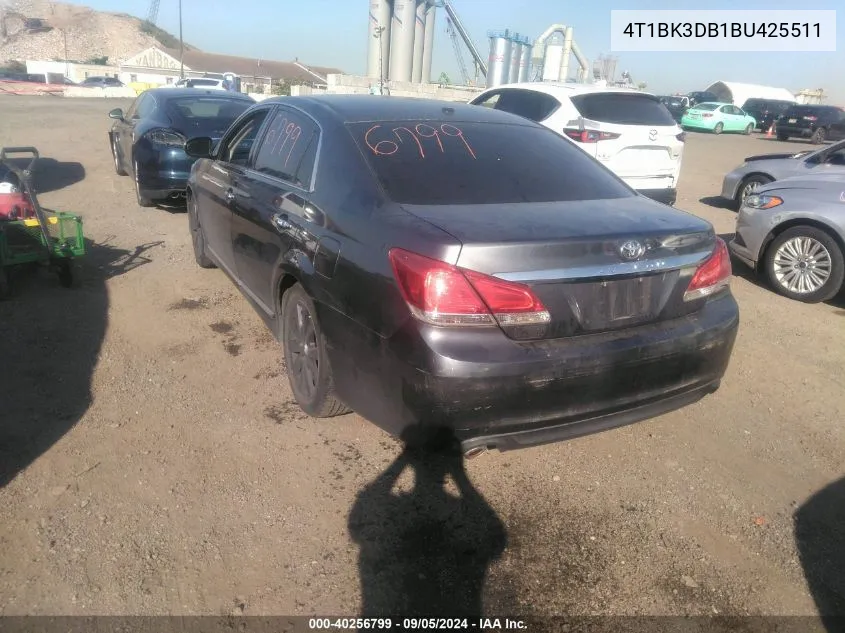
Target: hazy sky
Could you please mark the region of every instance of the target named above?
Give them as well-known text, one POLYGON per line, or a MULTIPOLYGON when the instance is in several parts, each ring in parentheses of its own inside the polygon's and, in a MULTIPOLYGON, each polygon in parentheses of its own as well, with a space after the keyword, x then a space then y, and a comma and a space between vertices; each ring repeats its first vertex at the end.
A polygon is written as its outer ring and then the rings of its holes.
MULTIPOLYGON (((336 67, 354 75, 365 73, 368 38, 368 0, 243 0, 182 0, 184 40, 206 51, 284 61, 298 57, 302 63, 336 67)), ((618 53, 617 77, 626 69, 635 81, 646 81, 650 92, 697 91, 718 80, 765 84, 796 90, 803 88, 824 88, 834 102, 845 104, 845 34, 838 28, 836 53, 618 53)), ((574 39, 588 60, 610 53, 610 9, 834 9, 845 6, 841 0, 812 0, 807 5, 793 0, 707 0, 637 0, 628 3, 604 0, 583 0, 577 3, 554 0, 452 0, 455 8, 485 59, 489 48, 486 31, 508 29, 535 38, 553 22, 574 27, 574 39)), ((445 15, 441 9, 438 13, 432 76, 436 78, 444 69, 454 81, 460 76, 446 29, 445 15)), ((150 0, 71 0, 96 9, 125 12, 145 18, 150 0)), ((178 0, 161 0, 158 25, 178 35, 178 0)), ((471 70, 471 58, 465 50, 464 56, 471 70)))

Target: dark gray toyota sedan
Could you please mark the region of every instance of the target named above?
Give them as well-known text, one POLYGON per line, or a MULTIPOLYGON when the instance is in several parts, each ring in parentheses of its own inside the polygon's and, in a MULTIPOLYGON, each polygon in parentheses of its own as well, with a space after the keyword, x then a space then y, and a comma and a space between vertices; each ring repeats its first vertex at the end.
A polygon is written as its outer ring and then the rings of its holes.
POLYGON ((282 343, 292 392, 304 412, 323 418, 352 410, 397 435, 416 424, 452 429, 468 453, 490 448, 507 449, 560 440, 639 421, 688 405, 717 389, 728 365, 738 326, 738 307, 729 290, 731 270, 727 248, 706 221, 640 196, 604 167, 554 132, 515 115, 471 106, 397 97, 327 96, 273 98, 249 108, 216 144, 209 138, 190 139, 185 150, 197 159, 188 182, 190 228, 198 265, 224 269, 282 343))

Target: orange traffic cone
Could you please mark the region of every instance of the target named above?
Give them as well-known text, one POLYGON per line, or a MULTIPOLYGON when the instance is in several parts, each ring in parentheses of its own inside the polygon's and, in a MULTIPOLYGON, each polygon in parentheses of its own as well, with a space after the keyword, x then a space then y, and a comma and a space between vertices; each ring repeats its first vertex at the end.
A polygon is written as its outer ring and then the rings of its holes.
POLYGON ((772 122, 769 127, 766 134, 767 137, 772 137, 774 133, 774 126, 775 128, 774 122, 772 122))

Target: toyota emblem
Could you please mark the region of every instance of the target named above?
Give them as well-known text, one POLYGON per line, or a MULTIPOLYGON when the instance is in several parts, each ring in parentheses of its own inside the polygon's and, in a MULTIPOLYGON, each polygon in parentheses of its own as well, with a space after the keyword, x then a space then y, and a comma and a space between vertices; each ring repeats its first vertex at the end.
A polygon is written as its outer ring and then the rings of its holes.
POLYGON ((635 240, 628 240, 620 245, 618 251, 620 256, 624 259, 630 261, 636 260, 643 256, 646 251, 646 247, 641 243, 635 240))
POLYGON ((649 140, 653 141, 657 140, 658 135, 658 131, 655 129, 653 129, 649 131, 649 140))

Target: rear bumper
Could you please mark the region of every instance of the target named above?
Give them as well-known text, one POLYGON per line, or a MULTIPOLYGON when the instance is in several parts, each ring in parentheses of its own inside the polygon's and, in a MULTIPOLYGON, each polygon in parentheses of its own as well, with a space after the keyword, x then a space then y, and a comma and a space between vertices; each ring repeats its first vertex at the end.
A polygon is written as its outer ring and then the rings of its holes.
POLYGON ((726 200, 732 201, 736 200, 737 193, 739 189, 740 184, 747 174, 743 173, 729 172, 723 179, 721 193, 721 197, 726 200))
POLYGON ((320 320, 329 343, 329 353, 339 397, 360 414, 397 435, 410 426, 421 424, 452 429, 466 449, 488 447, 504 450, 565 439, 625 425, 682 407, 717 389, 728 365, 739 323, 739 310, 731 294, 712 299, 697 313, 672 321, 616 332, 581 336, 545 342, 519 343, 506 338, 498 329, 453 332, 409 322, 406 328, 387 340, 377 337, 333 310, 318 306, 320 320))
POLYGON ((798 127, 790 126, 791 125, 776 124, 775 129, 778 135, 786 135, 791 137, 810 138, 815 131, 815 128, 798 127))
POLYGON ((138 180, 142 195, 153 200, 161 200, 169 198, 180 198, 184 196, 194 159, 187 157, 181 148, 171 148, 158 150, 145 147, 140 147, 135 149, 139 169, 138 180))
POLYGON ((681 126, 686 129, 708 130, 712 130, 715 126, 715 122, 711 123, 707 123, 703 120, 695 120, 685 119, 681 121, 681 126))

